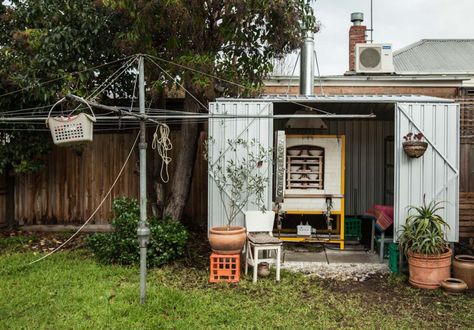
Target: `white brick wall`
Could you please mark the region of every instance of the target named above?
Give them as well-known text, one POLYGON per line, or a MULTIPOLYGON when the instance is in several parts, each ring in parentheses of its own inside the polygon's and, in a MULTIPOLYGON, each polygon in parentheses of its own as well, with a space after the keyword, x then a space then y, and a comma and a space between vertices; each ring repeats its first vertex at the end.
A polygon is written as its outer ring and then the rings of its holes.
MULTIPOLYGON (((342 139, 337 137, 319 137, 315 136, 301 137, 295 137, 287 136, 286 148, 299 145, 312 145, 324 148, 324 190, 312 189, 294 189, 285 191, 286 194, 325 194, 342 195, 341 178, 342 170, 341 166, 342 150, 342 139)), ((289 211, 293 210, 318 211, 322 211, 326 209, 325 198, 308 198, 286 197, 282 206, 283 210, 289 211)), ((340 198, 333 198, 333 202, 334 210, 340 211, 341 207, 341 202, 340 198)))

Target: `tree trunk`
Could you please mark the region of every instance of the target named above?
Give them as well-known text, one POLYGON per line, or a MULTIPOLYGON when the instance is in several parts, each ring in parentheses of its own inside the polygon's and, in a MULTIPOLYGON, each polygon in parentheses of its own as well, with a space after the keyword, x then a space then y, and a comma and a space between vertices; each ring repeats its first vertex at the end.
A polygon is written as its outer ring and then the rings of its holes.
MULTIPOLYGON (((177 157, 173 160, 176 166, 171 183, 171 192, 163 212, 164 216, 168 215, 175 219, 181 219, 185 205, 187 201, 191 185, 195 156, 198 140, 198 124, 195 122, 189 122, 182 120, 181 129, 179 135, 179 150, 176 150, 177 157)), ((199 105, 187 92, 186 94, 184 104, 185 111, 192 112, 199 112, 199 105)), ((197 93, 192 94, 197 95, 197 93)))
MULTIPOLYGON (((151 173, 152 181, 151 187, 149 191, 150 202, 151 206, 151 210, 154 217, 161 218, 163 217, 163 211, 165 203, 165 186, 161 178, 160 173, 162 162, 162 160, 157 151, 152 149, 152 156, 147 159, 151 159, 151 171, 147 173, 151 173)), ((164 90, 161 90, 152 95, 152 101, 157 107, 162 109, 166 109, 166 102, 164 92, 164 90)), ((150 140, 151 142, 152 135, 150 140)))
POLYGON ((5 172, 6 174, 6 207, 5 214, 7 222, 9 229, 13 229, 15 226, 15 175, 13 169, 9 169, 5 172))

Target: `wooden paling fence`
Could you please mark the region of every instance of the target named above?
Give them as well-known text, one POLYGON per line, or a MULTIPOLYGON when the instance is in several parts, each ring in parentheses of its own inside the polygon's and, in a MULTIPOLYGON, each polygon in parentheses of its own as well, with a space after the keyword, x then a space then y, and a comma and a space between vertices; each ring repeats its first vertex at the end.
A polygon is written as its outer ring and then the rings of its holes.
POLYGON ((460 103, 460 127, 461 131, 460 160, 460 184, 459 231, 459 235, 462 240, 474 238, 474 96, 465 96, 455 100, 460 103))
MULTIPOLYGON (((17 176, 15 184, 15 222, 21 225, 56 224, 63 225, 82 224, 92 213, 108 191, 125 160, 136 136, 136 132, 131 133, 96 134, 92 143, 86 145, 83 150, 70 147, 63 148, 55 147, 48 156, 44 167, 37 173, 17 176)), ((112 202, 114 198, 121 196, 139 198, 138 148, 136 148, 120 179, 117 183, 111 194, 90 223, 97 224, 108 224, 113 217, 112 208, 112 202)), ((190 193, 190 197, 185 212, 186 216, 196 218, 202 221, 207 218, 207 194, 202 192, 207 190, 206 162, 201 156, 195 164, 193 181, 190 193)), ((154 158, 158 157, 155 150, 148 148, 148 167, 155 166, 154 158)), ((180 147, 176 145, 170 154, 173 158, 180 147)), ((170 175, 174 175, 173 160, 170 167, 170 175)), ((150 181, 154 168, 149 168, 148 172, 150 181)), ((179 133, 173 132, 171 136, 172 142, 179 133)), ((0 195, 0 210, 2 206, 2 199, 0 195)), ((170 186, 165 184, 165 192, 170 186)))
POLYGON ((474 192, 468 192, 466 193, 460 193, 460 212, 459 231, 459 235, 461 239, 465 239, 474 238, 474 192))
MULTIPOLYGON (((135 138, 136 133, 131 134, 96 134, 92 143, 86 145, 83 150, 71 147, 62 148, 54 147, 46 162, 45 166, 37 173, 17 176, 15 187, 15 219, 21 224, 80 224, 90 216, 107 192, 124 162, 135 138)), ((138 156, 133 154, 120 179, 109 197, 93 219, 93 223, 100 224, 107 223, 112 216, 111 211, 112 200, 118 196, 138 197, 138 181, 136 161, 138 156)))

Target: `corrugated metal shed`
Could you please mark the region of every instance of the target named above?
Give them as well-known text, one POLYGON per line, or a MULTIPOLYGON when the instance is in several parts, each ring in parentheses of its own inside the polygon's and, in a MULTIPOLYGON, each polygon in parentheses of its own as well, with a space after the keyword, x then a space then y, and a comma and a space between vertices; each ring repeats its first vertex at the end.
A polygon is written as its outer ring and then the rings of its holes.
MULTIPOLYGON (((213 141, 208 144, 208 158, 209 162, 216 163, 220 161, 224 165, 230 160, 237 161, 249 156, 241 150, 235 151, 229 147, 228 140, 243 139, 249 141, 254 140, 258 141, 263 148, 273 148, 273 120, 266 118, 257 119, 255 118, 243 118, 238 120, 209 119, 209 138, 213 141)), ((273 114, 273 104, 269 102, 247 102, 243 100, 239 100, 239 102, 212 102, 209 106, 209 111, 213 114, 246 115, 250 116, 255 115, 269 115, 273 114)), ((231 196, 227 189, 221 197, 214 177, 209 170, 208 179, 208 223, 210 227, 227 225, 225 208, 229 203, 231 196)), ((264 192, 266 203, 266 209, 271 209, 272 195, 272 180, 267 180, 267 187, 264 192)), ((239 212, 233 224, 233 225, 244 226, 244 217, 243 212, 239 212)), ((264 163, 261 170, 266 172, 270 179, 272 176, 272 168, 268 163, 264 163)), ((246 209, 241 211, 259 209, 250 203, 246 209)))
POLYGON ((440 103, 438 102, 447 103, 453 103, 454 100, 422 95, 384 95, 380 94, 368 95, 358 95, 354 94, 344 95, 316 95, 312 96, 292 95, 277 95, 267 94, 260 97, 252 99, 230 98, 217 98, 215 102, 260 102, 264 101, 276 103, 291 103, 295 102, 302 103, 386 103, 409 102, 440 103))
MULTIPOLYGON (((433 97, 409 95, 361 95, 307 96, 269 95, 258 99, 237 99, 221 98, 211 104, 209 113, 218 113, 225 109, 230 109, 229 113, 240 114, 260 113, 261 109, 268 108, 272 114, 291 114, 309 107, 339 114, 372 113, 377 115, 377 119, 353 119, 343 118, 326 120, 328 132, 347 135, 346 162, 346 176, 347 180, 346 205, 348 213, 361 213, 374 204, 385 203, 390 204, 391 200, 386 200, 386 188, 393 190, 395 213, 395 233, 401 228, 407 216, 408 206, 413 205, 420 205, 424 195, 428 201, 435 199, 447 202, 443 214, 451 228, 447 236, 450 241, 458 241, 459 175, 459 105, 450 100, 433 97), (402 147, 403 136, 410 132, 422 132, 429 144, 426 156, 419 159, 407 159, 402 147), (386 175, 384 165, 388 160, 393 166, 390 174, 386 175), (394 136, 390 149, 384 146, 385 141, 394 136), (385 181, 388 177, 390 182, 388 187, 385 181)), ((264 145, 271 147, 273 143, 273 131, 284 128, 284 122, 261 118, 257 127, 251 122, 239 128, 233 124, 223 130, 216 120, 210 119, 210 134, 222 141, 242 136, 253 137, 263 141, 264 145)), ((223 212, 210 176, 209 187, 209 226, 222 225, 223 212)), ((225 152, 223 146, 216 146, 215 153, 225 152)), ((270 181, 272 170, 268 171, 270 181)), ((241 218, 236 222, 242 224, 241 218)), ((267 189, 271 190, 271 183, 267 189)))
POLYGON ((393 121, 383 120, 332 120, 327 122, 329 134, 345 135, 346 139, 345 196, 345 212, 349 215, 355 215, 362 214, 375 204, 385 204, 384 197, 384 186, 385 156, 384 152, 385 142, 388 137, 393 136, 394 125, 393 121))
POLYGON ((395 168, 395 203, 394 208, 395 228, 400 229, 405 222, 409 207, 421 205, 425 199, 427 204, 433 200, 442 202, 443 209, 438 212, 450 226, 447 232, 447 239, 452 242, 458 241, 459 235, 459 141, 459 104, 437 104, 429 105, 417 103, 397 103, 395 111, 395 168), (418 132, 423 132, 425 141, 429 144, 424 156, 417 159, 408 158, 403 151, 403 136, 410 132, 418 132))
POLYGON ((474 39, 424 39, 394 52, 393 57, 395 72, 403 74, 435 73, 450 74, 474 74, 474 39))

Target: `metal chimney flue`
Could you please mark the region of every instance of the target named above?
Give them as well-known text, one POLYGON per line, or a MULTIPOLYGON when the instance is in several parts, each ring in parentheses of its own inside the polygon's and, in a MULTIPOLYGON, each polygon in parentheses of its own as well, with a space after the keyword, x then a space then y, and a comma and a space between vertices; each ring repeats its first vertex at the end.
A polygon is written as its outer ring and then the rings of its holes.
POLYGON ((304 95, 308 96, 310 95, 314 95, 314 40, 312 31, 307 30, 303 32, 304 38, 303 44, 301 49, 300 60, 300 95, 304 95))
POLYGON ((360 12, 355 12, 351 14, 351 22, 352 22, 354 26, 360 26, 362 23, 364 19, 364 14, 360 12))

